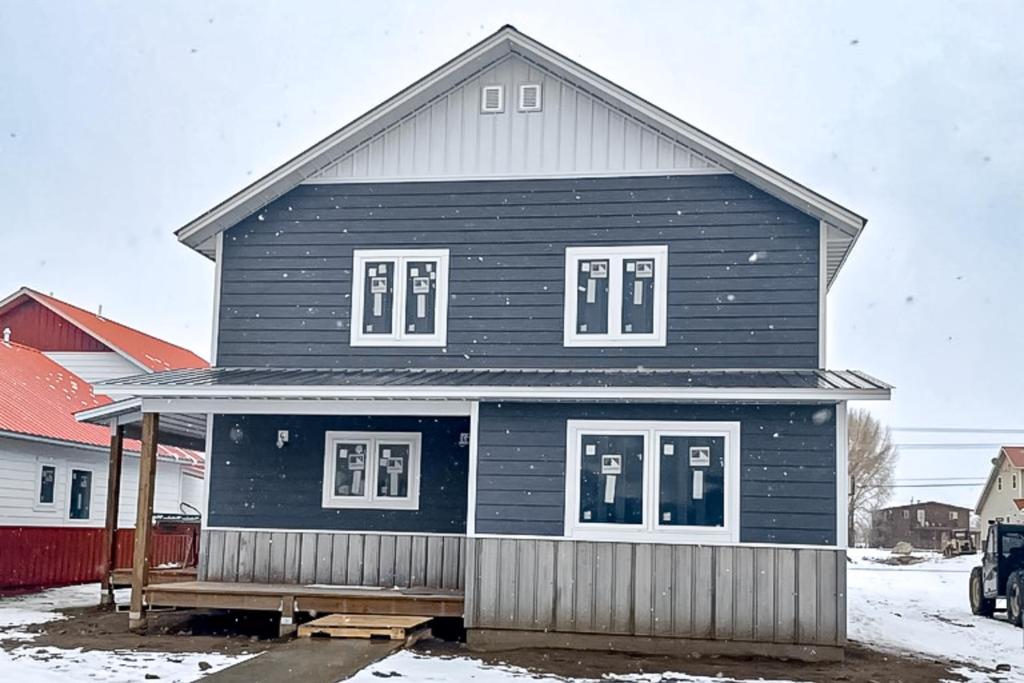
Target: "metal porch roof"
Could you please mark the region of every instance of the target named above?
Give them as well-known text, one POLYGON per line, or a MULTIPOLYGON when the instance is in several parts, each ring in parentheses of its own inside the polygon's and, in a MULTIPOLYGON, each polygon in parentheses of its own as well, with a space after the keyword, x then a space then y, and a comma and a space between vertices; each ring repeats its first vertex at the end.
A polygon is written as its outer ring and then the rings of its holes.
POLYGON ((815 400, 888 399, 890 386, 861 372, 806 369, 761 370, 624 369, 284 369, 223 367, 188 370, 177 370, 107 381, 95 387, 106 394, 159 398, 393 398, 567 400, 612 399, 645 400, 815 400))

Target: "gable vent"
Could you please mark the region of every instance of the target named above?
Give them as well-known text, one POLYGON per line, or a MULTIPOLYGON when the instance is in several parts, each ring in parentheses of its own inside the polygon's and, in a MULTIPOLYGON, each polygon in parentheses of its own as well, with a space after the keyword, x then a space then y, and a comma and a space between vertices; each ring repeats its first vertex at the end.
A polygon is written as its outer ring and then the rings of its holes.
POLYGON ((485 113, 498 113, 503 111, 504 103, 503 90, 503 86, 499 85, 483 86, 481 93, 481 111, 485 113))
POLYGON ((541 84, 521 84, 519 88, 519 98, 518 109, 521 111, 541 111, 541 84))

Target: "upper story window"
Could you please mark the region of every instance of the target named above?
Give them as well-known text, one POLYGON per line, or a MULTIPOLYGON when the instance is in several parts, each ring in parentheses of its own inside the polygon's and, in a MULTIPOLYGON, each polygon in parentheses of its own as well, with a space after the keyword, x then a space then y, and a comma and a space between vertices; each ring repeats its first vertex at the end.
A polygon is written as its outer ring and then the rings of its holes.
POLYGON ((651 246, 573 247, 566 248, 564 345, 616 347, 633 346, 664 346, 666 342, 666 316, 668 247, 663 245, 651 246))
POLYGON ((567 464, 566 533, 573 537, 600 540, 665 540, 719 540, 737 542, 739 537, 739 424, 729 422, 667 422, 570 420, 568 425, 567 464))
POLYGON ((329 431, 326 435, 322 504, 323 508, 353 508, 418 510, 421 442, 421 434, 403 432, 389 433, 329 431))
POLYGON ((449 250, 355 250, 353 254, 353 270, 351 344, 355 346, 442 346, 446 344, 449 250))
POLYGON ((956 511, 949 511, 948 516, 949 514, 949 520, 952 521, 958 521, 959 517, 959 513, 956 511))

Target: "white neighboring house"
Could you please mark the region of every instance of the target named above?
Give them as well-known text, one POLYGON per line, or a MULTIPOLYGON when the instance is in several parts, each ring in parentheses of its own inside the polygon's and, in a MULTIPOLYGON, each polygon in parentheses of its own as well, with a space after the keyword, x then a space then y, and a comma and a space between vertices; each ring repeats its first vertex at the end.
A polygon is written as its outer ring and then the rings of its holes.
POLYGON ((993 462, 993 467, 977 504, 976 510, 983 530, 989 522, 996 521, 1019 523, 1024 522, 1024 446, 1002 446, 999 455, 993 462))
MULTIPOLYGON (((0 484, 0 587, 53 585, 94 579, 103 536, 107 501, 110 431, 107 427, 77 422, 74 413, 111 403, 108 397, 95 395, 89 382, 171 368, 206 367, 206 362, 189 351, 35 291, 23 288, 0 303, 0 484)), ((203 509, 203 454, 191 450, 161 445, 158 452, 154 512, 171 515, 203 509)), ((139 441, 125 439, 117 527, 130 530, 135 524, 139 469, 139 441)))

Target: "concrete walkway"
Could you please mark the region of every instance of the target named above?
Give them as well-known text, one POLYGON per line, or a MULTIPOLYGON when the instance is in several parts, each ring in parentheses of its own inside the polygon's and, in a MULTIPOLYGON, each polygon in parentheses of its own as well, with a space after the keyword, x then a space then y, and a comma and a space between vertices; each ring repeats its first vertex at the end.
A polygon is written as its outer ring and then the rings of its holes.
POLYGON ((297 638, 288 642, 277 645, 260 655, 224 670, 203 678, 204 683, 275 683, 287 681, 300 681, 304 683, 335 683, 350 677, 360 670, 402 648, 405 642, 399 640, 380 641, 365 639, 318 638, 297 638))

